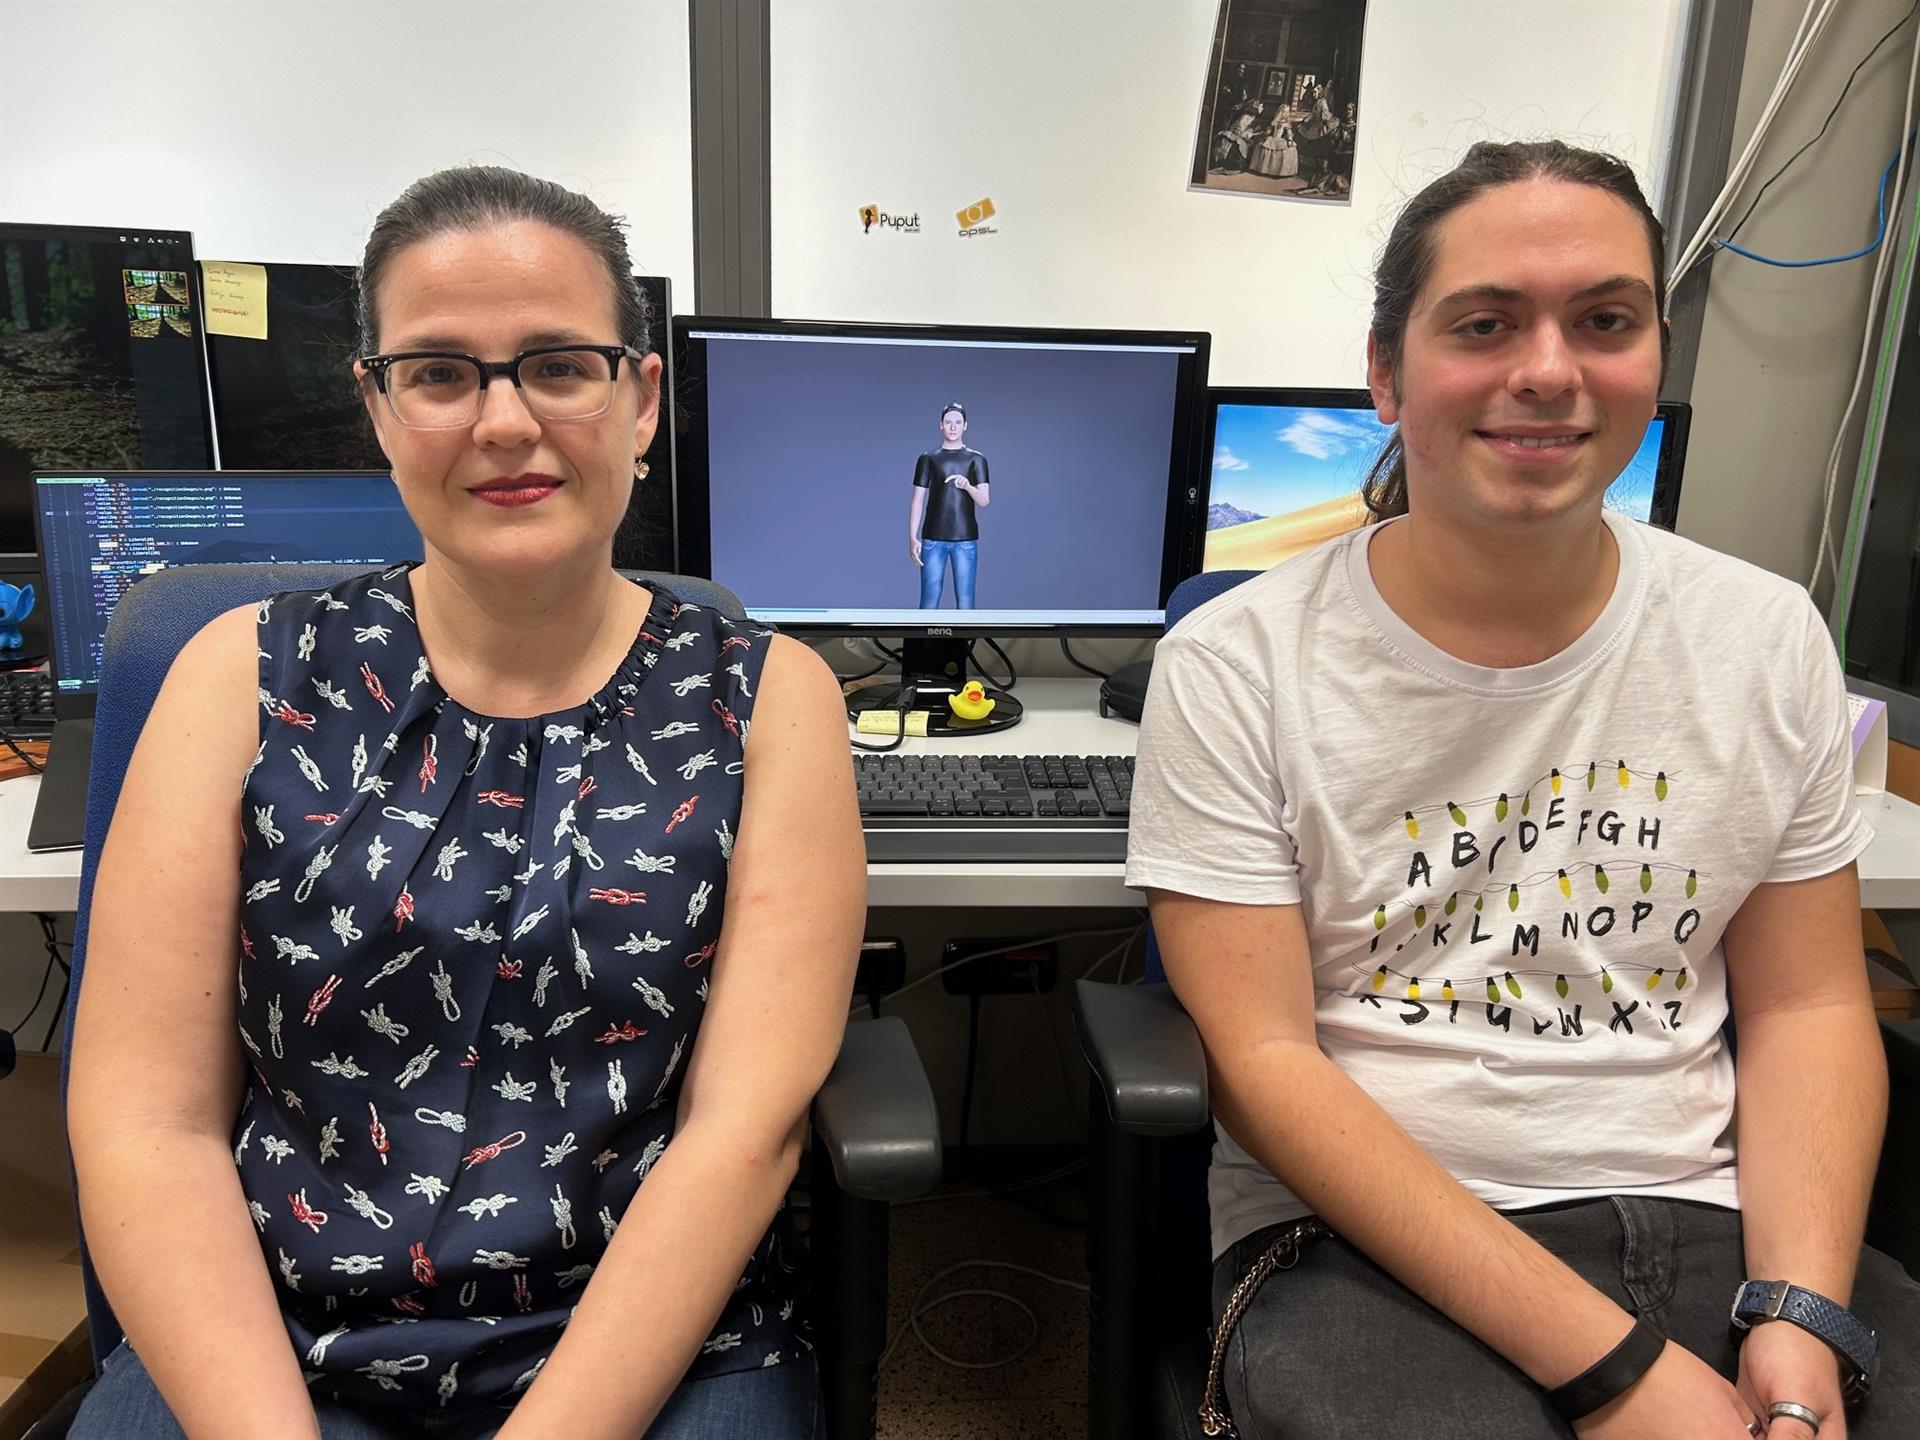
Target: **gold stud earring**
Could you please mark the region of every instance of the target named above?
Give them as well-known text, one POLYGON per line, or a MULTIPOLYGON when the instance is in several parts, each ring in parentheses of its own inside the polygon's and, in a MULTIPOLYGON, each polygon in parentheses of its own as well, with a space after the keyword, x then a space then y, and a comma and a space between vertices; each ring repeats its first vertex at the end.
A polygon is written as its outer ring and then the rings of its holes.
POLYGON ((648 463, 643 459, 637 458, 635 463, 634 478, 636 482, 645 480, 650 470, 648 463))

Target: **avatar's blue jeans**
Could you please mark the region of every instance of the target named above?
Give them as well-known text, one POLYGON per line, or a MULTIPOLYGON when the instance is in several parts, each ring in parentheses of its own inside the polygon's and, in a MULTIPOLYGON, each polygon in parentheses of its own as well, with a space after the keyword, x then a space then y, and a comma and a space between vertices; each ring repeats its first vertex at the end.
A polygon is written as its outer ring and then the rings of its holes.
POLYGON ((923 540, 921 544, 921 568, 920 609, 939 608, 947 572, 950 567, 953 573, 956 608, 975 609, 975 579, 978 541, 951 541, 923 540))

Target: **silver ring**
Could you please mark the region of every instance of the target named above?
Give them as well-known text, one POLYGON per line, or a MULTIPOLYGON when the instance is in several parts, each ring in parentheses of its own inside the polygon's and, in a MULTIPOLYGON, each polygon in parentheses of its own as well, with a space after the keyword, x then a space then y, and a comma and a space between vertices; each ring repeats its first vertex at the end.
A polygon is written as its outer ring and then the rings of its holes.
POLYGON ((1749 1422, 1746 1428, 1749 1434, 1759 1440, 1765 1435, 1765 1423, 1758 1419, 1749 1422))
POLYGON ((1788 1418, 1797 1420, 1807 1425, 1816 1437, 1820 1428, 1820 1418, 1817 1413, 1808 1407, 1790 1401, 1779 1401, 1770 1405, 1768 1413, 1770 1419, 1788 1418))

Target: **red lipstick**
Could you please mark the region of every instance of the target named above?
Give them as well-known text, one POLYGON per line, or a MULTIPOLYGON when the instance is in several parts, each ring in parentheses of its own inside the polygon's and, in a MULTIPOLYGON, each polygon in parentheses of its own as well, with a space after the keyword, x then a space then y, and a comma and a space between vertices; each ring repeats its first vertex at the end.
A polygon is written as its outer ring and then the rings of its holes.
POLYGON ((555 493, 563 483, 559 478, 548 474, 530 472, 522 475, 496 477, 471 488, 469 493, 484 502, 500 508, 516 508, 535 504, 555 493))

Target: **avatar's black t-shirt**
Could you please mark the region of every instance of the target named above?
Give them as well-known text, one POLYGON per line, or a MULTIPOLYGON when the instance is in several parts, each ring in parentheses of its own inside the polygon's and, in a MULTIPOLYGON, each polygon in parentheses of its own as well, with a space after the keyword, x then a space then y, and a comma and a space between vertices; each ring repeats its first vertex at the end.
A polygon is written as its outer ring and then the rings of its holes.
POLYGON ((987 459, 981 453, 966 447, 948 449, 943 447, 922 454, 917 463, 913 485, 929 491, 920 538, 931 541, 972 541, 978 538, 975 502, 956 485, 948 483, 949 477, 959 476, 975 486, 989 484, 987 459))

